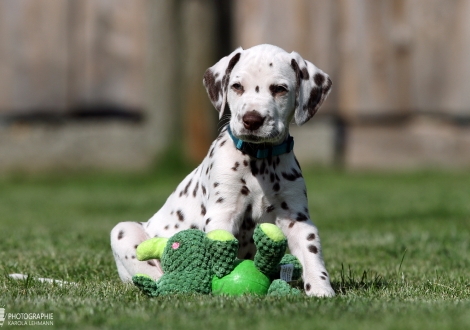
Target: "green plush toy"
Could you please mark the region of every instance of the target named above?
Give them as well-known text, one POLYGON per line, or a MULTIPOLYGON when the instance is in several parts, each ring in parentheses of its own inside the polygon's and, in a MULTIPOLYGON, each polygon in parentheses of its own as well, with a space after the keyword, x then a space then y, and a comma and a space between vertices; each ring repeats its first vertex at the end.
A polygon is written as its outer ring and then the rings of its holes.
POLYGON ((156 296, 175 293, 192 293, 236 295, 251 294, 266 295, 277 295, 300 294, 299 290, 290 286, 285 280, 299 280, 302 271, 300 263, 294 256, 285 253, 287 246, 287 240, 280 229, 272 224, 261 224, 256 227, 253 236, 257 251, 254 260, 240 260, 236 258, 238 249, 238 242, 232 234, 224 230, 214 230, 206 234, 196 229, 190 229, 182 231, 169 238, 153 238, 145 241, 137 247, 137 260, 160 259, 164 274, 157 282, 143 274, 133 276, 133 283, 149 296, 156 296))

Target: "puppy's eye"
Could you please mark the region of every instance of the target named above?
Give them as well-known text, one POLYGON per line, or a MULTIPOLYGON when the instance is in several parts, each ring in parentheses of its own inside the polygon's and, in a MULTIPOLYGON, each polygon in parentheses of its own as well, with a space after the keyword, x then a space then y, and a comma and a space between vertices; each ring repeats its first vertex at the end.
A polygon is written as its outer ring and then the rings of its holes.
POLYGON ((243 86, 241 84, 237 83, 236 83, 232 85, 232 89, 234 89, 236 91, 243 91, 243 86))
POLYGON ((270 88, 270 90, 273 96, 278 95, 283 95, 287 93, 288 91, 287 87, 283 85, 271 85, 270 88))

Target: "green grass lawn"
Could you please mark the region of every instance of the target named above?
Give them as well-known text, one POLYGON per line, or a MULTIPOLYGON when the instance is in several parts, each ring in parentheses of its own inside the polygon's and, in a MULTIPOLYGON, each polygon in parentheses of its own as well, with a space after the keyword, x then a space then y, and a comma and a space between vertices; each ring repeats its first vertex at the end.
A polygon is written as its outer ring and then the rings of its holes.
MULTIPOLYGON (((109 232, 117 222, 129 220, 146 221, 162 204, 185 174, 178 171, 132 175, 105 174, 26 178, 18 176, 0 178, 0 268, 3 275, 0 279, 0 305, 8 313, 53 313, 54 328, 173 329, 470 329, 470 172, 444 173, 367 174, 310 169, 303 172, 307 182, 311 214, 320 231, 324 255, 337 297, 329 299, 298 297, 247 297, 235 298, 204 296, 176 296, 150 299, 140 294, 133 286, 120 284, 109 244, 109 232), (59 286, 31 281, 15 281, 8 278, 8 273, 23 273, 75 282, 76 285, 59 286)), ((9 325, 5 322, 4 329, 22 328, 9 325)))

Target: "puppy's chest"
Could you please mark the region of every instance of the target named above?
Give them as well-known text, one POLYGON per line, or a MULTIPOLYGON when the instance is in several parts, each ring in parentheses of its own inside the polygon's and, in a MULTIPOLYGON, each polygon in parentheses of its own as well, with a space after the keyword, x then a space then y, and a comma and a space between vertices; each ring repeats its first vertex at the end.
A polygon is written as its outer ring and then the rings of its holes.
POLYGON ((255 159, 243 154, 237 150, 227 150, 214 160, 208 158, 201 164, 205 185, 210 186, 210 191, 205 198, 207 203, 215 201, 221 204, 225 203, 226 207, 233 208, 233 212, 239 217, 272 222, 277 212, 272 212, 284 202, 287 195, 297 192, 302 193, 304 186, 300 169, 293 154, 289 154, 261 159, 255 159))

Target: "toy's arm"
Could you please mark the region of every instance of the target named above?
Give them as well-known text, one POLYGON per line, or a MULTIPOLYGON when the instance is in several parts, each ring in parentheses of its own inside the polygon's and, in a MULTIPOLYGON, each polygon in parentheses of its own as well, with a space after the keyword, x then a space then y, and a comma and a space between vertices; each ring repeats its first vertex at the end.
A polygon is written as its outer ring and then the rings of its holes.
POLYGON ((238 241, 232 234, 227 231, 223 230, 215 230, 207 233, 208 243, 208 250, 211 257, 211 267, 213 272, 220 278, 228 274, 233 270, 235 266, 234 262, 236 258, 238 250, 238 241))
POLYGON ((286 251, 287 247, 287 239, 279 228, 275 225, 267 223, 264 223, 256 226, 253 237, 257 250, 254 260, 256 267, 264 274, 268 275, 268 276, 278 269, 278 266, 286 251))
POLYGON ((165 247, 168 241, 168 238, 157 237, 159 238, 152 238, 147 240, 143 242, 137 247, 136 254, 138 260, 142 261, 154 259, 161 259, 165 247))

